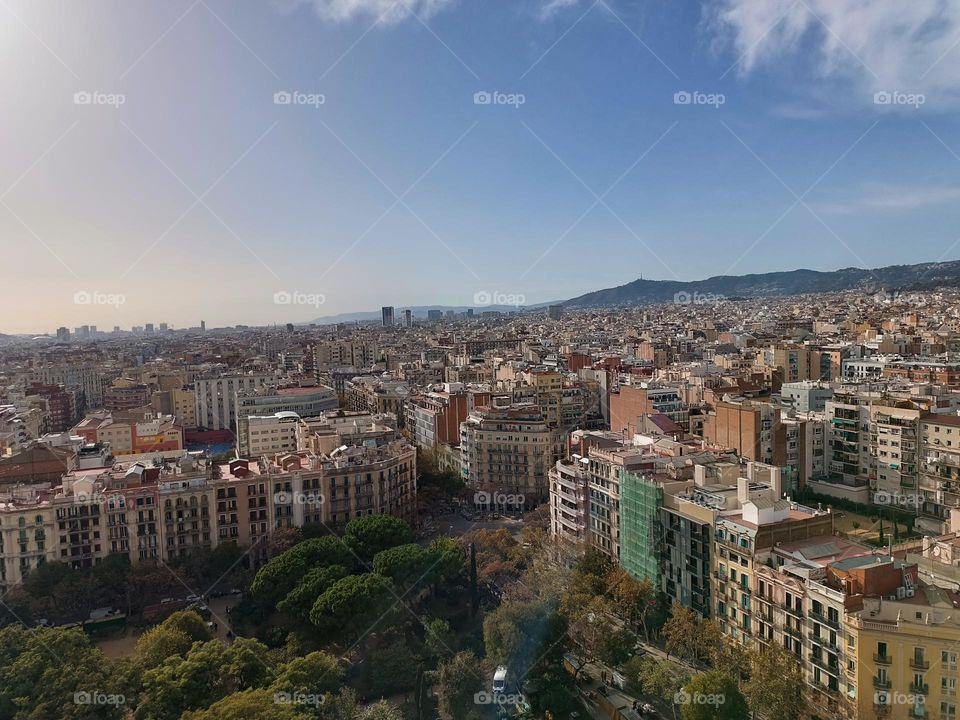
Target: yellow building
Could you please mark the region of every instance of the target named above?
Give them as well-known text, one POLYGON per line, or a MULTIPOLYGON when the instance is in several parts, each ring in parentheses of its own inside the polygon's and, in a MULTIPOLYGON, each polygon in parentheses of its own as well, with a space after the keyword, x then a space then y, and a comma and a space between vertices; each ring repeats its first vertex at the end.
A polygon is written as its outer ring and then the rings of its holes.
POLYGON ((922 718, 956 720, 959 702, 957 696, 958 660, 960 653, 960 613, 956 610, 957 594, 932 586, 908 589, 915 595, 899 599, 865 598, 863 609, 847 616, 847 625, 857 649, 858 718, 888 718, 892 720, 922 718))

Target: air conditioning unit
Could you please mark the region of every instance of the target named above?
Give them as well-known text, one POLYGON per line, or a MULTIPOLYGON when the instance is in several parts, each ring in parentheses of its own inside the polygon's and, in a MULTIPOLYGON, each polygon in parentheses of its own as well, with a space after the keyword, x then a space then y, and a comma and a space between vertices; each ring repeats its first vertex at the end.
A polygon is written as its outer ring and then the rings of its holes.
POLYGON ((905 588, 901 586, 902 587, 898 587, 896 591, 896 595, 897 599, 904 599, 906 593, 906 589, 905 588))
POLYGON ((915 593, 915 588, 911 586, 911 587, 906 588, 906 590, 905 594, 907 598, 911 598, 914 597, 915 593))

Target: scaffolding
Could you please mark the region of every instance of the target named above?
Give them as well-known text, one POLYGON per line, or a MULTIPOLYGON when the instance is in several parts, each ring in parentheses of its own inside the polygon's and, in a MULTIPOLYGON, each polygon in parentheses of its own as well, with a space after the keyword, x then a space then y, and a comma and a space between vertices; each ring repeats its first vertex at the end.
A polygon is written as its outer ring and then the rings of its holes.
POLYGON ((638 581, 648 580, 659 590, 661 579, 661 553, 660 512, 663 496, 662 486, 653 480, 622 470, 620 474, 620 565, 638 581))

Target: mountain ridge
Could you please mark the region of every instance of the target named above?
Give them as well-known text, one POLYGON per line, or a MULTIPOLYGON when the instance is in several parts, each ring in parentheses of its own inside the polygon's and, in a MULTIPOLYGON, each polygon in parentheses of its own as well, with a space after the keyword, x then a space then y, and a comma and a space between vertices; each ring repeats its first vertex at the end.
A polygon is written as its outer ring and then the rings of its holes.
POLYGON ((697 295, 721 299, 727 297, 780 297, 813 293, 862 289, 866 291, 927 289, 940 285, 960 285, 960 261, 922 263, 910 265, 894 265, 870 269, 851 267, 830 271, 802 269, 740 275, 718 275, 695 281, 653 280, 638 279, 622 285, 590 292, 565 301, 564 305, 572 308, 617 305, 632 305, 680 300, 685 302, 696 301, 697 295))

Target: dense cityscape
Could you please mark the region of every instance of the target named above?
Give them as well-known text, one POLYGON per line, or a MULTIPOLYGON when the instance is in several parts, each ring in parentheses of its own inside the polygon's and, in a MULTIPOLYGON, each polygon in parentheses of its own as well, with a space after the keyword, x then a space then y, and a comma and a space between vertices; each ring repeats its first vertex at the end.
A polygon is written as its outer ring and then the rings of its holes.
MULTIPOLYGON (((414 313, 384 306, 380 321, 259 328, 175 328, 163 323, 107 333, 88 326, 4 341, 0 358, 0 520, 6 644, 35 650, 69 643, 77 676, 50 688, 50 704, 65 690, 126 703, 90 705, 110 717, 231 717, 239 711, 260 716, 463 717, 511 716, 732 717, 751 711, 766 717, 916 717, 931 707, 947 718, 954 704, 960 620, 960 371, 957 290, 865 291, 777 298, 695 301, 603 310, 564 308, 414 313), (240 664, 239 675, 210 688, 191 687, 193 673, 224 673, 240 664), (101 685, 89 688, 81 667, 94 662, 101 685)), ((6 674, 34 673, 11 654, 6 674)), ((28 706, 7 690, 8 709, 28 706)))
POLYGON ((960 3, 956 0, 247 0, 0 0, 0 677, 0 720, 960 720, 960 3))

